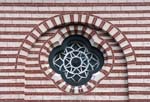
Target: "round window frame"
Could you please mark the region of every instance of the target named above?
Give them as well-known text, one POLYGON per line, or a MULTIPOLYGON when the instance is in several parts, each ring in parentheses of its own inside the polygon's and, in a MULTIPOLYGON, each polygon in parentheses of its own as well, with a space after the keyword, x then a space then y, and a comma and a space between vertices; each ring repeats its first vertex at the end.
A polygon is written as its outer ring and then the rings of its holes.
POLYGON ((57 87, 61 90, 69 94, 84 94, 88 93, 96 87, 103 79, 107 77, 111 70, 112 70, 114 62, 114 55, 113 51, 108 43, 102 38, 98 36, 98 33, 93 30, 89 28, 79 29, 75 32, 74 29, 77 28, 82 28, 82 26, 80 25, 73 25, 75 26, 70 25, 72 26, 61 28, 63 29, 59 29, 55 35, 47 40, 42 46, 44 46, 40 49, 40 53, 39 57, 40 61, 40 66, 45 75, 51 80, 52 80, 57 87), (49 56, 49 52, 56 46, 61 45, 63 40, 67 37, 71 35, 75 35, 76 34, 82 35, 86 38, 89 39, 89 40, 93 46, 97 47, 101 46, 101 49, 100 49, 104 54, 105 59, 104 64, 104 65, 101 70, 94 74, 91 80, 85 85, 78 86, 72 87, 74 86, 69 85, 65 82, 63 80, 60 75, 53 71, 49 66, 47 58, 49 56), (44 63, 42 62, 46 62, 46 64, 44 63), (80 33, 83 32, 85 33, 80 33), (45 55, 46 53, 46 57, 45 55), (91 32, 93 33, 90 33, 91 32))
POLYGON ((87 83, 91 78, 93 74, 99 71, 100 71, 100 70, 104 64, 104 57, 102 52, 97 48, 91 45, 91 44, 88 39, 81 35, 70 35, 69 37, 65 38, 61 45, 54 47, 50 53, 49 56, 48 60, 50 68, 52 68, 56 73, 60 74, 62 78, 64 81, 72 86, 80 86, 86 84, 87 84, 87 83), (88 77, 78 83, 76 83, 69 79, 68 80, 64 74, 64 72, 58 71, 54 64, 53 65, 53 60, 55 56, 59 53, 63 52, 68 45, 74 42, 78 42, 85 46, 87 48, 88 52, 92 53, 93 55, 97 56, 97 57, 99 61, 98 69, 97 67, 96 70, 90 71, 89 70, 89 75, 87 76, 88 77))

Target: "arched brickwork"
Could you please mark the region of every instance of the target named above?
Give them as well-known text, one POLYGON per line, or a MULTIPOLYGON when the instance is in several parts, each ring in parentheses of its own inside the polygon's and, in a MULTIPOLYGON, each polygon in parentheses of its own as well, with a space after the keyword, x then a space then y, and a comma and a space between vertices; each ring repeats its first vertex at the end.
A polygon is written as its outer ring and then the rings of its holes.
POLYGON ((50 53, 51 49, 55 46, 61 44, 65 37, 69 36, 69 32, 74 32, 72 33, 78 32, 78 34, 82 35, 93 41, 97 46, 101 46, 104 51, 103 53, 105 52, 108 59, 105 59, 105 64, 101 70, 95 74, 87 84, 88 85, 84 85, 77 87, 71 87, 73 86, 67 84, 62 80, 60 76, 51 69, 50 69, 48 64, 47 61, 48 57, 45 57, 45 55, 48 56, 46 50, 42 49, 43 47, 41 48, 39 56, 39 61, 41 68, 47 77, 51 79, 59 89, 64 90, 62 91, 75 94, 79 94, 86 93, 94 89, 99 82, 109 74, 113 67, 113 64, 115 60, 114 58, 113 51, 108 43, 103 39, 102 39, 96 31, 100 31, 101 30, 108 33, 107 34, 117 42, 122 50, 126 60, 127 66, 135 63, 135 55, 131 45, 130 44, 126 37, 121 33, 119 29, 118 29, 110 23, 96 16, 83 14, 66 14, 64 15, 60 15, 49 18, 38 25, 34 28, 31 32, 24 40, 22 44, 18 53, 18 55, 16 63, 16 68, 23 67, 25 67, 27 63, 26 64, 26 59, 28 56, 28 50, 29 52, 31 48, 32 49, 33 44, 36 43, 37 39, 41 37, 41 36, 49 30, 61 27, 63 27, 63 29, 58 30, 56 34, 51 37, 45 45, 43 45, 50 53), (88 26, 87 29, 80 29, 83 27, 74 26, 74 27, 69 25, 75 25, 88 26), (85 33, 80 33, 83 32, 85 33))
POLYGON ((71 23, 75 23, 88 24, 93 26, 97 28, 103 29, 103 30, 108 32, 108 34, 114 38, 118 43, 122 49, 128 64, 134 64, 136 59, 135 56, 135 54, 131 45, 126 37, 121 33, 119 29, 118 29, 112 24, 99 17, 91 15, 83 14, 66 14, 62 15, 59 15, 49 18, 38 25, 34 28, 28 36, 26 36, 26 37, 21 45, 16 62, 16 68, 21 65, 25 65, 25 59, 27 55, 29 50, 32 46, 33 42, 34 44, 38 38, 48 30, 53 28, 57 26, 66 25, 71 23))
POLYGON ((86 28, 81 29, 82 28, 82 26, 78 26, 74 25, 76 26, 68 26, 58 30, 55 36, 51 38, 48 39, 42 46, 40 50, 39 58, 40 62, 41 69, 49 79, 53 80, 53 81, 57 87, 65 92, 71 93, 74 94, 78 94, 87 93, 96 87, 99 82, 103 79, 109 74, 113 67, 114 61, 114 54, 112 49, 108 43, 103 39, 99 37, 97 33, 93 30, 89 28, 84 27, 86 28), (96 45, 97 46, 102 46, 99 48, 103 53, 105 57, 105 61, 104 65, 101 70, 93 75, 91 79, 86 85, 82 85, 78 87, 70 87, 72 86, 68 84, 61 78, 62 77, 50 68, 49 67, 48 61, 47 61, 49 54, 53 48, 53 47, 57 45, 55 44, 60 45, 63 40, 68 36, 71 35, 75 35, 73 34, 78 34, 83 36, 87 38, 91 41, 92 39, 92 43, 96 45), (80 29, 76 29, 79 28, 81 28, 80 29))

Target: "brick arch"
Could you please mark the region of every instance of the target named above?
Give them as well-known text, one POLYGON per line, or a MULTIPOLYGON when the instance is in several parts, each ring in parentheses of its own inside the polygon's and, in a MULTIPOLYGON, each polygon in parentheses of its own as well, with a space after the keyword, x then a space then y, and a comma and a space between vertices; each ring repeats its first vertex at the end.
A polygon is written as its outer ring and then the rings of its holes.
POLYGON ((42 46, 40 50, 39 58, 40 67, 41 69, 48 78, 53 81, 58 88, 64 92, 66 92, 72 94, 84 94, 88 93, 95 88, 98 84, 99 83, 105 78, 106 78, 113 68, 115 58, 114 57, 114 53, 110 45, 104 39, 99 37, 98 35, 94 30, 94 29, 87 28, 82 29, 76 29, 82 27, 81 26, 81 24, 78 28, 77 25, 76 25, 68 27, 69 26, 67 26, 63 28, 58 30, 55 35, 54 37, 48 39, 42 46), (66 83, 61 77, 61 76, 54 71, 49 67, 49 64, 47 60, 49 55, 49 54, 56 45, 60 45, 64 39, 71 35, 81 35, 90 40, 92 40, 93 43, 97 45, 94 46, 97 46, 102 52, 105 57, 104 65, 103 66, 100 71, 99 71, 93 75, 93 76, 86 85, 82 85, 78 87, 75 88, 68 84, 63 84, 66 83), (76 30, 74 33, 75 28, 76 30), (85 33, 80 33, 83 32, 85 33), (91 36, 90 38, 88 37, 91 36))
POLYGON ((38 38, 48 30, 53 28, 57 26, 73 23, 78 23, 91 25, 97 28, 99 28, 105 31, 107 31, 110 36, 114 38, 117 43, 118 41, 119 46, 121 47, 126 59, 128 65, 129 64, 135 64, 136 60, 134 51, 131 45, 128 40, 125 36, 125 35, 121 33, 121 31, 112 24, 99 17, 93 15, 83 14, 65 14, 63 15, 58 15, 47 19, 35 27, 26 37, 20 47, 16 61, 16 67, 22 65, 20 66, 25 65, 25 59, 28 54, 28 52, 31 48, 34 43, 35 43, 38 38))

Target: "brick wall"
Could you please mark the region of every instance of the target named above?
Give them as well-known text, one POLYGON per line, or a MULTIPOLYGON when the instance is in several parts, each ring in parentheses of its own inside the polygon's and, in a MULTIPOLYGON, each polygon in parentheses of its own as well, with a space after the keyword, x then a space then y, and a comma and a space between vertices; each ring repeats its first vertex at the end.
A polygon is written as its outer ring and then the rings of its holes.
POLYGON ((150 4, 149 0, 81 0, 56 0, 15 0, 1 0, 0 3, 0 102, 51 102, 49 101, 58 102, 83 102, 87 101, 92 102, 136 102, 140 101, 145 102, 150 102, 150 51, 150 4), (105 62, 104 66, 100 72, 98 78, 90 81, 85 87, 81 95, 77 88, 72 88, 68 85, 64 84, 62 79, 58 80, 57 77, 49 67, 47 59, 50 51, 55 45, 55 43, 59 43, 67 36, 68 32, 76 33, 85 32, 85 37, 94 42, 95 46, 102 46, 102 50, 105 56, 105 62), (102 32, 96 28, 104 30, 102 32), (69 91, 73 89, 73 93, 69 91), (71 25, 65 25, 67 24, 73 24, 71 25))

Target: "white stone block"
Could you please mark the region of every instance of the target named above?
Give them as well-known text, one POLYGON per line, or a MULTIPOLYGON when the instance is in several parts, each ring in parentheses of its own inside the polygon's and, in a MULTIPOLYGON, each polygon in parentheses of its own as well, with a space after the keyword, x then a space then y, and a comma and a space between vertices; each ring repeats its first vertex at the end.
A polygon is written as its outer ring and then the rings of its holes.
MULTIPOLYGON (((31 61, 27 60, 27 63, 30 64, 39 64, 39 61, 38 60, 34 61, 31 61)), ((19 59, 19 61, 20 61, 20 60, 19 59)), ((24 60, 23 61, 24 63, 24 60)))
POLYGON ((59 84, 60 89, 61 88, 65 85, 66 85, 66 82, 61 82, 63 83, 59 84))
POLYGON ((81 22, 84 23, 86 22, 86 15, 82 15, 81 18, 81 22))
POLYGON ((71 88, 71 85, 68 85, 65 90, 66 92, 70 92, 71 88))
POLYGON ((77 7, 78 9, 78 11, 92 11, 92 7, 87 7, 81 6, 83 7, 77 7))
POLYGON ((74 22, 78 22, 79 21, 79 17, 78 14, 74 14, 73 16, 74 18, 74 22))
POLYGON ((82 31, 83 27, 84 26, 78 26, 78 30, 81 31, 82 31))
POLYGON ((113 36, 113 35, 117 33, 118 31, 116 28, 112 28, 110 32, 108 33, 113 36))
POLYGON ((76 86, 74 89, 74 93, 77 94, 79 93, 79 88, 76 86))
POLYGON ((64 11, 77 11, 77 7, 71 7, 67 6, 69 7, 63 7, 64 9, 64 11))
POLYGON ((28 35, 27 40, 31 42, 35 42, 37 40, 35 39, 31 36, 29 36, 28 35))
POLYGON ((91 34, 92 30, 93 29, 88 28, 84 31, 88 34, 91 34))
POLYGON ((46 21, 46 25, 47 24, 49 28, 53 28, 54 26, 51 20, 47 20, 49 21, 46 21))
POLYGON ((32 33, 36 35, 38 38, 40 35, 40 34, 37 30, 33 30, 32 33))
POLYGON ((122 83, 127 84, 129 83, 125 80, 114 80, 116 81, 112 80, 103 80, 99 83, 104 84, 110 84, 108 85, 113 84, 119 84, 122 83))
POLYGON ((39 27, 43 34, 44 33, 48 30, 46 28, 42 23, 39 27))
POLYGON ((93 16, 89 16, 89 18, 88 23, 91 24, 92 24, 94 17, 93 16))
POLYGON ((49 8, 51 12, 52 11, 63 11, 63 7, 57 7, 59 6, 55 7, 51 7, 49 8))
POLYGON ((9 62, 9 59, 7 58, 0 58, 0 62, 9 62))
POLYGON ((131 48, 126 49, 124 50, 124 54, 132 53, 133 52, 131 48))
POLYGON ((108 72, 110 71, 111 67, 105 66, 101 68, 105 70, 108 72))
POLYGON ((126 59, 128 61, 134 61, 135 59, 136 58, 132 55, 133 56, 127 56, 126 59))
POLYGON ((50 45, 47 43, 46 42, 45 47, 49 48, 50 45))
POLYGON ((102 22, 102 20, 101 19, 97 19, 95 24, 98 28, 102 22))
POLYGON ((50 68, 45 71, 45 72, 47 75, 51 73, 52 71, 52 69, 50 68))
POLYGON ((118 42, 124 38, 125 37, 121 34, 120 34, 115 38, 117 42, 118 42))
POLYGON ((105 76, 102 72, 100 72, 100 71, 96 73, 92 75, 91 81, 92 80, 93 80, 97 82, 102 78, 105 76))
POLYGON ((70 31, 74 31, 75 30, 74 26, 69 26, 70 31))
MULTIPOLYGON (((148 95, 144 95, 146 94, 142 95, 136 94, 138 95, 132 94, 134 95, 130 95, 130 99, 138 99, 138 100, 143 99, 146 100, 144 99, 148 99, 148 95)), ((150 99, 150 98, 149 97, 149 99, 150 99)))
POLYGON ((60 25, 61 23, 61 21, 59 17, 55 17, 54 19, 57 25, 60 25))
POLYGON ((89 82, 86 83, 92 88, 95 86, 93 83, 89 82))
POLYGON ((111 63, 112 65, 113 61, 112 59, 109 59, 108 58, 107 63, 111 63))
POLYGON ((105 49, 107 49, 109 47, 106 43, 103 45, 101 46, 105 49))
POLYGON ((24 43, 23 46, 29 49, 31 48, 31 45, 30 45, 26 43, 24 43))
POLYGON ((64 34, 67 32, 66 26, 64 29, 63 27, 60 31, 64 34))
POLYGON ((110 23, 105 22, 104 27, 103 25, 103 30, 107 31, 111 25, 110 23))
POLYGON ((62 16, 64 17, 64 22, 67 23, 71 22, 70 15, 66 15, 62 16))
POLYGON ((95 43, 100 44, 102 42, 101 38, 100 40, 96 34, 92 36, 92 40, 93 39, 95 43))
POLYGON ((83 91, 84 92, 88 91, 87 87, 84 85, 80 86, 82 87, 83 91))

